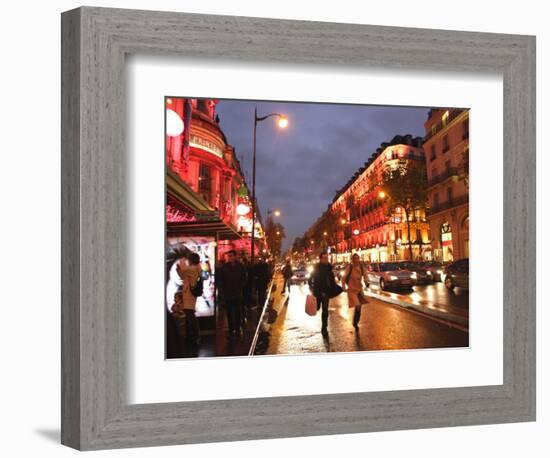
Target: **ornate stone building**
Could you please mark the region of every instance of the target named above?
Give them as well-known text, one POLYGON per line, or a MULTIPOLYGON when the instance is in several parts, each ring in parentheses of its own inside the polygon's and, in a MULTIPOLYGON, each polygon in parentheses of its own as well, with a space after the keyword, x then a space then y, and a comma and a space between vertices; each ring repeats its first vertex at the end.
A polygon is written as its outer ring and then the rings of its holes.
POLYGON ((429 210, 427 216, 430 228, 434 260, 449 261, 469 257, 469 194, 468 183, 469 145, 469 110, 457 109, 434 109, 429 112, 428 118, 425 123, 426 135, 424 141, 428 181, 427 191, 429 204, 429 210))
MULTIPOLYGON (((233 147, 229 143, 219 125, 219 119, 216 113, 217 99, 191 99, 172 97, 166 99, 167 119, 166 151, 167 171, 167 194, 166 209, 168 240, 184 236, 195 236, 214 237, 217 241, 217 253, 220 258, 226 250, 235 249, 245 255, 250 251, 251 213, 242 210, 251 207, 248 189, 242 169, 233 147), (176 126, 172 127, 170 123, 173 118, 176 126)), ((265 246, 261 221, 256 226, 256 252, 260 252, 265 246)))
POLYGON ((353 253, 358 253, 363 260, 372 262, 409 259, 408 227, 410 226, 413 259, 431 259, 431 247, 429 241, 429 229, 423 208, 416 209, 413 215, 409 215, 408 225, 403 209, 397 208, 389 215, 386 196, 381 195, 384 173, 387 168, 396 166, 400 161, 412 166, 425 167, 422 138, 409 135, 397 135, 389 143, 382 143, 378 149, 337 193, 327 209, 304 235, 305 243, 310 243, 309 252, 313 253, 322 249, 329 249, 332 262, 348 262, 353 253))

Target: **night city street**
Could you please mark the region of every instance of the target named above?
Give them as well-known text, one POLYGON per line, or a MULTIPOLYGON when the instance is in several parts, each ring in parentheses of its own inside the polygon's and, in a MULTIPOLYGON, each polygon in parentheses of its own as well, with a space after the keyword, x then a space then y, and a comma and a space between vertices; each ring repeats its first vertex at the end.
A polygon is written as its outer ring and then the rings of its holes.
MULTIPOLYGON (((374 298, 369 298, 369 304, 363 305, 362 316, 357 333, 352 324, 352 309, 348 308, 347 297, 344 293, 330 302, 328 335, 325 339, 320 332, 321 325, 320 312, 314 318, 304 314, 303 305, 310 288, 306 285, 292 285, 290 295, 282 295, 281 291, 283 283, 282 278, 278 278, 274 307, 278 312, 276 321, 268 328, 267 347, 261 354, 291 354, 325 352, 346 352, 370 350, 395 350, 450 347, 468 347, 468 332, 444 324, 432 318, 374 298)), ((422 286, 422 290, 435 286, 422 286)))
POLYGON ((166 97, 165 151, 166 157, 166 358, 174 358, 266 355, 469 347, 469 112, 468 108, 387 106, 166 97), (290 294, 282 294, 285 282, 292 284, 290 294))

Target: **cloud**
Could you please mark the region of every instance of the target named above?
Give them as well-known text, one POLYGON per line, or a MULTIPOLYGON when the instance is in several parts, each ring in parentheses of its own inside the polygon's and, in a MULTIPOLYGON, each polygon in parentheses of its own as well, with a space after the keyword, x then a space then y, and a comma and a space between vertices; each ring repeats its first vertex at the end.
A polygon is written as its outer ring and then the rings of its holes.
POLYGON ((248 181, 251 186, 251 176, 254 112, 256 106, 260 116, 274 112, 284 113, 289 119, 289 127, 283 130, 278 129, 270 118, 258 124, 257 133, 257 156, 256 193, 261 211, 265 215, 268 208, 280 208, 282 213, 280 222, 285 226, 287 235, 283 248, 288 247, 296 236, 300 236, 328 206, 334 195, 364 163, 382 142, 391 140, 395 134, 423 135, 428 108, 393 107, 282 102, 278 103, 222 100, 217 107, 221 120, 220 125, 229 143, 235 146, 238 157, 243 157, 244 167, 248 172, 248 181))

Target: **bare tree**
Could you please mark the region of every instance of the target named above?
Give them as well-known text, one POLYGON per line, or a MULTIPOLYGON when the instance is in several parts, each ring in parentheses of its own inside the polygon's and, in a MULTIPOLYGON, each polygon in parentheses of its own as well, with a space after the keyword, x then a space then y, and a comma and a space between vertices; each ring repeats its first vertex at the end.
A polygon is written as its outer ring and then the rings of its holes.
POLYGON ((410 220, 416 210, 425 209, 427 200, 426 191, 427 180, 426 173, 424 168, 405 160, 400 160, 396 168, 388 168, 384 174, 382 190, 386 193, 387 210, 390 215, 394 213, 395 209, 399 207, 404 210, 407 226, 407 233, 409 252, 409 259, 413 260, 411 235, 410 226, 410 220))

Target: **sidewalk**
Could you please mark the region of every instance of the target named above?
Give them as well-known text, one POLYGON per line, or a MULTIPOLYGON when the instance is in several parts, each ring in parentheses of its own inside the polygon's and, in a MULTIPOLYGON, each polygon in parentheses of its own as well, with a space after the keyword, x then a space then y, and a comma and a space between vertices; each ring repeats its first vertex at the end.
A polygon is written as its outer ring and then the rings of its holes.
POLYGON ((224 306, 218 306, 217 313, 216 327, 215 331, 210 330, 205 330, 201 331, 201 337, 199 345, 194 345, 187 342, 182 342, 183 350, 182 358, 198 358, 228 356, 247 356, 256 333, 257 325, 262 312, 262 307, 247 308, 246 321, 243 326, 242 334, 239 336, 230 336, 228 332, 227 315, 224 306))
POLYGON ((436 318, 443 321, 463 327, 467 329, 469 325, 469 310, 464 308, 441 304, 434 303, 423 299, 415 299, 410 295, 393 292, 374 290, 367 288, 364 292, 366 295, 380 300, 386 302, 419 312, 436 318))

